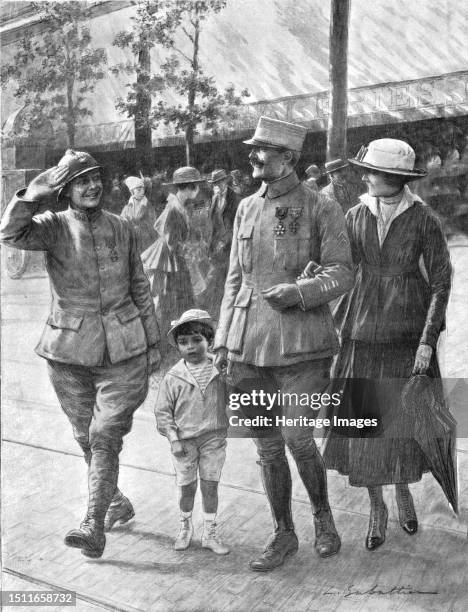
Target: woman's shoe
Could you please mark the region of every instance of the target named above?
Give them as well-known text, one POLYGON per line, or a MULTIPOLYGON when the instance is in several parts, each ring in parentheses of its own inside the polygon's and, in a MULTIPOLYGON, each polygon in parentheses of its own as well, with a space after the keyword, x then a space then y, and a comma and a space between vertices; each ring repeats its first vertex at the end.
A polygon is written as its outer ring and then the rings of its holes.
POLYGON ((414 535, 418 529, 418 523, 416 514, 411 493, 407 487, 402 489, 397 486, 396 489, 396 495, 399 517, 399 522, 403 530, 410 535, 414 535))
POLYGON ((388 518, 388 511, 386 506, 384 503, 376 507, 371 505, 368 533, 366 538, 365 545, 368 550, 373 550, 384 544, 388 518))

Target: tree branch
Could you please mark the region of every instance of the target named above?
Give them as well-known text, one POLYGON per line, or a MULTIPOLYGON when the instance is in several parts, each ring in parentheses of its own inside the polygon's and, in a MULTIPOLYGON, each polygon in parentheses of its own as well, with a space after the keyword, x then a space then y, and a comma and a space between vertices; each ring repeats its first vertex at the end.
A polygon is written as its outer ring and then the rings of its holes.
POLYGON ((190 57, 189 57, 179 49, 175 47, 172 47, 172 49, 178 53, 183 57, 191 64, 192 64, 192 61, 190 57))
POLYGON ((185 27, 182 26, 182 30, 184 33, 189 39, 193 44, 194 40, 194 39, 192 35, 187 31, 185 27))

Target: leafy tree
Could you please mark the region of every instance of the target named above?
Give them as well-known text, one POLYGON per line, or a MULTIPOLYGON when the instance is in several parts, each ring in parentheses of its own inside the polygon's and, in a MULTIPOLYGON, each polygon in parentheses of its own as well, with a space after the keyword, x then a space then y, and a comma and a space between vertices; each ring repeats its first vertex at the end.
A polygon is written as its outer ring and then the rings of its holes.
POLYGON ((226 0, 138 0, 136 15, 133 19, 132 31, 121 32, 115 37, 114 44, 122 48, 129 47, 138 59, 136 64, 129 63, 116 66, 115 70, 136 71, 137 79, 130 87, 126 100, 117 100, 117 108, 135 119, 136 137, 138 129, 149 131, 160 123, 174 126, 176 133, 184 133, 186 145, 186 163, 191 164, 194 138, 201 123, 207 131, 216 132, 221 122, 229 126, 237 115, 237 108, 249 94, 246 89, 237 94, 232 85, 221 92, 217 89, 214 78, 205 74, 200 62, 200 45, 204 22, 210 15, 219 13, 226 6, 226 0), (163 58, 158 72, 152 73, 149 51, 156 46, 163 50, 163 58), (165 91, 174 94, 179 103, 168 103, 165 91))
POLYGON ((81 118, 92 115, 92 111, 85 105, 86 95, 94 89, 96 82, 106 76, 103 66, 107 62, 104 48, 92 48, 90 31, 86 21, 90 15, 90 3, 77 0, 60 2, 52 1, 31 3, 32 8, 45 25, 45 30, 33 36, 26 36, 19 42, 12 61, 1 68, 1 81, 3 85, 10 81, 15 83, 14 95, 25 104, 23 132, 27 132, 33 125, 37 127, 46 119, 58 120, 66 125, 69 146, 74 146, 77 123, 81 118))

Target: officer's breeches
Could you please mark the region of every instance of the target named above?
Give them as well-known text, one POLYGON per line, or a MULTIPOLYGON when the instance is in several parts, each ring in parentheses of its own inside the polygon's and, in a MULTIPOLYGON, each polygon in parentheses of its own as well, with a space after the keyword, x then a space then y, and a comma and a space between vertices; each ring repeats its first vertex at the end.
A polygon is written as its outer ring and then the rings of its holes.
POLYGON ((63 410, 72 424, 75 439, 80 444, 89 467, 88 479, 89 493, 89 515, 103 520, 117 485, 119 460, 123 437, 131 430, 133 414, 145 399, 147 392, 147 360, 146 353, 120 363, 94 367, 87 367, 60 363, 53 361, 48 362, 49 376, 63 410))
MULTIPOLYGON (((232 362, 229 369, 230 382, 236 390, 243 393, 263 390, 272 394, 279 392, 289 399, 277 404, 272 410, 263 412, 258 408, 250 408, 248 416, 252 417, 259 414, 273 418, 297 419, 301 417, 314 418, 317 414, 309 405, 288 398, 302 398, 325 392, 328 384, 331 359, 309 361, 283 367, 256 367, 252 365, 232 362)), ((268 478, 264 475, 272 469, 285 474, 289 471, 285 450, 287 445, 296 463, 301 478, 309 496, 314 512, 328 507, 326 477, 326 473, 321 455, 318 451, 313 436, 313 427, 305 425, 287 425, 260 431, 254 439, 262 468, 264 485, 272 507, 275 499, 280 496, 278 492, 269 496, 268 478)), ((288 490, 286 497, 290 497, 290 486, 288 478, 283 476, 284 488, 288 490)), ((277 475, 273 480, 278 481, 277 475)), ((287 501, 282 505, 287 506, 287 501)))

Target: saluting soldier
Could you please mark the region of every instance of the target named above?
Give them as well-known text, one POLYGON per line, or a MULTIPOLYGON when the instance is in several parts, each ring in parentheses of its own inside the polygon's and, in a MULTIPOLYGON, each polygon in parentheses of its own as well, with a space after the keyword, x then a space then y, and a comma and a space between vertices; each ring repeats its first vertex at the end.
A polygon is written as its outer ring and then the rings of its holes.
POLYGON ((102 185, 100 167, 89 153, 68 150, 57 166, 43 172, 12 198, 0 224, 0 240, 11 247, 46 251, 52 298, 51 310, 36 352, 47 360, 49 376, 61 406, 71 423, 75 438, 82 448, 88 467, 89 499, 87 513, 79 529, 72 530, 65 537, 66 545, 78 548, 88 557, 97 558, 103 554, 105 543, 104 527, 111 528, 116 521, 125 522, 135 516, 132 504, 117 488, 119 460, 123 436, 131 430, 133 413, 146 398, 148 372, 159 364, 159 333, 148 281, 143 271, 135 232, 130 222, 101 209, 102 185), (68 203, 68 210, 36 214, 40 202, 56 193, 59 200, 68 203))
MULTIPOLYGON (((338 342, 328 303, 351 288, 353 280, 350 250, 344 217, 339 205, 300 183, 294 168, 299 159, 306 132, 301 126, 261 116, 254 137, 245 143, 251 145, 250 161, 255 179, 262 179, 262 186, 256 193, 241 201, 235 220, 229 268, 214 347, 217 367, 227 371, 229 382, 240 390, 269 389, 299 396, 324 391, 327 386, 332 357, 338 350, 338 342), (311 260, 320 265, 315 276, 297 280, 311 260)), ((267 571, 282 564, 287 555, 295 553, 298 547, 291 511, 291 475, 285 452, 285 444, 289 447, 311 502, 316 532, 315 549, 322 558, 337 553, 341 545, 328 501, 325 468, 313 438, 313 427, 286 427, 260 432, 255 439, 260 460, 262 479, 274 520, 275 531, 263 554, 249 563, 253 571, 267 571)), ((288 417, 313 416, 310 407, 301 405, 292 398, 277 408, 277 414, 288 417)))

